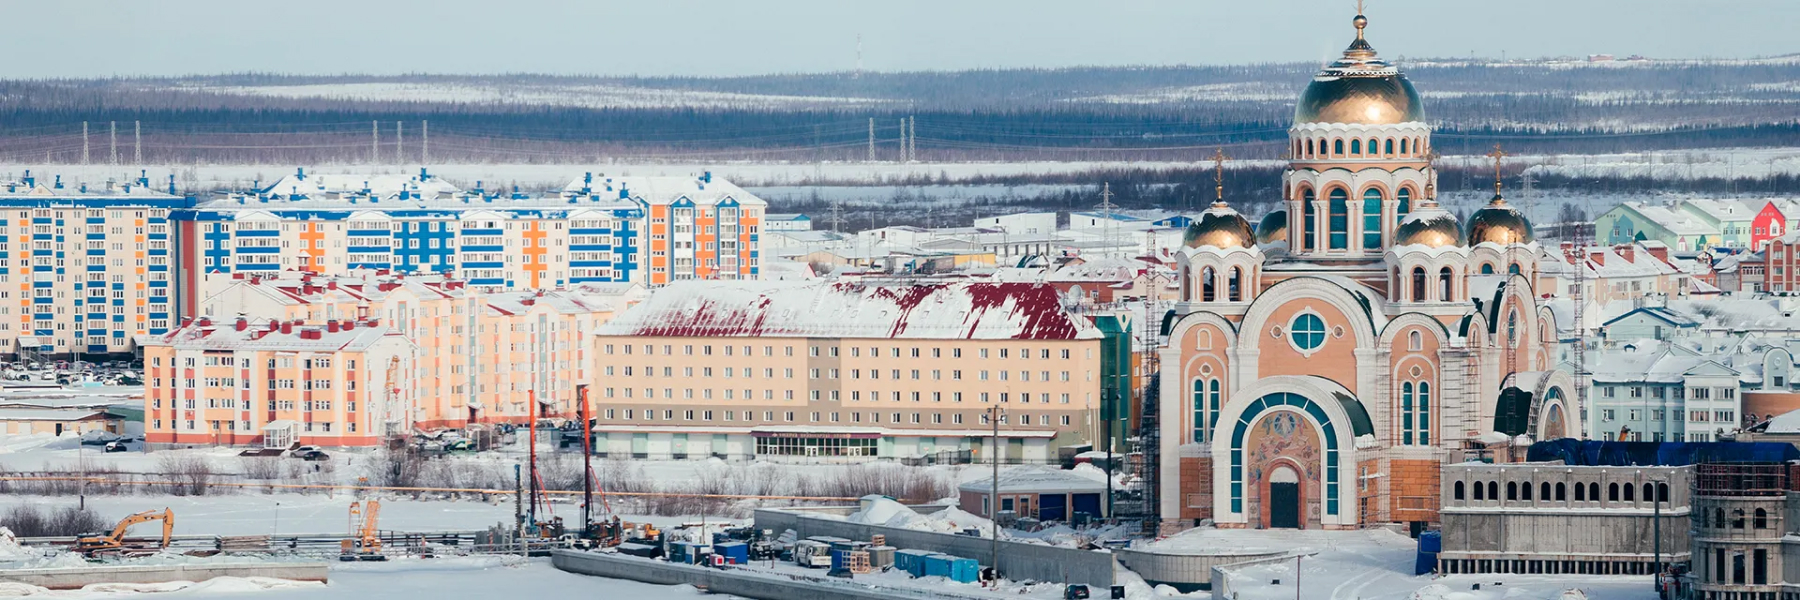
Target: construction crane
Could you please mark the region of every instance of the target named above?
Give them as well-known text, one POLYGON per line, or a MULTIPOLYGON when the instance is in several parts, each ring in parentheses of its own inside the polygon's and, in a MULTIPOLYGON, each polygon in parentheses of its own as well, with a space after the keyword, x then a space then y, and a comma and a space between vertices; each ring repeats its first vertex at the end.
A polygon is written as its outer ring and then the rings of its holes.
POLYGON ((349 527, 351 536, 341 541, 340 561, 383 561, 387 558, 381 553, 382 542, 378 534, 378 519, 380 504, 378 500, 371 499, 366 502, 352 502, 349 508, 349 527))
POLYGON ((147 511, 128 516, 121 520, 109 534, 98 534, 78 537, 74 550, 90 557, 106 554, 126 552, 125 535, 131 526, 146 522, 159 520, 163 522, 163 532, 158 549, 168 548, 172 534, 174 517, 171 510, 166 508, 161 511, 147 511))

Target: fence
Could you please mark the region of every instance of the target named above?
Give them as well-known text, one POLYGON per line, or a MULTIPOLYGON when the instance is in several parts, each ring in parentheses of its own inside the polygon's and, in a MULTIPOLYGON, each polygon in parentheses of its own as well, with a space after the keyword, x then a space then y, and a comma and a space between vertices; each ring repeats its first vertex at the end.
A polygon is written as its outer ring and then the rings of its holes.
MULTIPOLYGON (((975 559, 987 566, 993 566, 993 543, 990 539, 857 523, 807 515, 805 510, 758 509, 755 513, 756 528, 778 531, 792 529, 802 538, 814 536, 830 536, 866 541, 876 534, 885 535, 887 544, 898 548, 926 550, 975 559)), ((1062 583, 1079 583, 1102 588, 1113 586, 1117 565, 1114 554, 1034 544, 1000 542, 998 568, 1004 577, 1017 581, 1032 581, 1062 583)), ((833 512, 846 512, 840 508, 833 512)))

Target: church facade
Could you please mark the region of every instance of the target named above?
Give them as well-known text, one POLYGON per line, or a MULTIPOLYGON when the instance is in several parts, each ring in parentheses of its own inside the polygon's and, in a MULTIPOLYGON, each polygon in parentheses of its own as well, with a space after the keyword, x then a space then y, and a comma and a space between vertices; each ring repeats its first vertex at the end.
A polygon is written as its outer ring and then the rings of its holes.
POLYGON ((1223 528, 1354 528, 1397 521, 1421 528, 1437 521, 1440 466, 1490 449, 1581 434, 1572 378, 1553 364, 1554 320, 1535 290, 1538 248, 1529 222, 1499 194, 1464 224, 1436 203, 1431 137, 1418 93, 1399 70, 1379 57, 1364 36, 1367 18, 1356 16, 1356 41, 1313 79, 1298 101, 1283 182, 1284 208, 1267 215, 1256 229, 1221 199, 1187 230, 1180 259, 1181 298, 1160 355, 1158 501, 1165 529, 1189 528, 1206 519, 1223 528))

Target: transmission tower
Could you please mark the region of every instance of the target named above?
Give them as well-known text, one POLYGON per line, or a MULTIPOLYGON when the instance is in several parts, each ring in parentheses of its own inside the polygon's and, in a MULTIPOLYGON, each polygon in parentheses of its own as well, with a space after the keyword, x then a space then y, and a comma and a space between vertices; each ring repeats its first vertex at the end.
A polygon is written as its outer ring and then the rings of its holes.
POLYGON ((1111 203, 1113 194, 1110 190, 1110 182, 1105 182, 1101 194, 1102 201, 1098 206, 1102 218, 1103 256, 1111 257, 1117 248, 1116 231, 1116 221, 1113 214, 1116 206, 1111 203))
POLYGON ((134 121, 134 129, 133 133, 134 139, 134 145, 133 152, 134 164, 142 164, 141 143, 141 121, 134 121))
POLYGON ((82 124, 82 151, 81 164, 85 165, 89 163, 90 154, 89 135, 89 123, 85 120, 82 124))
POLYGON ((118 155, 117 132, 116 121, 109 121, 109 149, 110 155, 109 160, 109 164, 118 165, 118 155))
POLYGON ((876 143, 875 120, 872 116, 869 120, 868 135, 868 148, 867 146, 868 161, 872 163, 876 161, 876 143))

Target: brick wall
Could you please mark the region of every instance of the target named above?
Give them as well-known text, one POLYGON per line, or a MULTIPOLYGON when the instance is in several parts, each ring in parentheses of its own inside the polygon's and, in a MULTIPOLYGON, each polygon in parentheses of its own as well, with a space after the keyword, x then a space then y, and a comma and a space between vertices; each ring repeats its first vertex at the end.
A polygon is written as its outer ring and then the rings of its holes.
POLYGON ((1208 457, 1181 457, 1180 462, 1180 519, 1209 519, 1213 517, 1212 472, 1212 459, 1208 457))
POLYGON ((1416 521, 1437 522, 1440 484, 1440 465, 1437 461, 1428 459, 1390 460, 1388 481, 1389 511, 1388 521, 1403 522, 1416 521))

